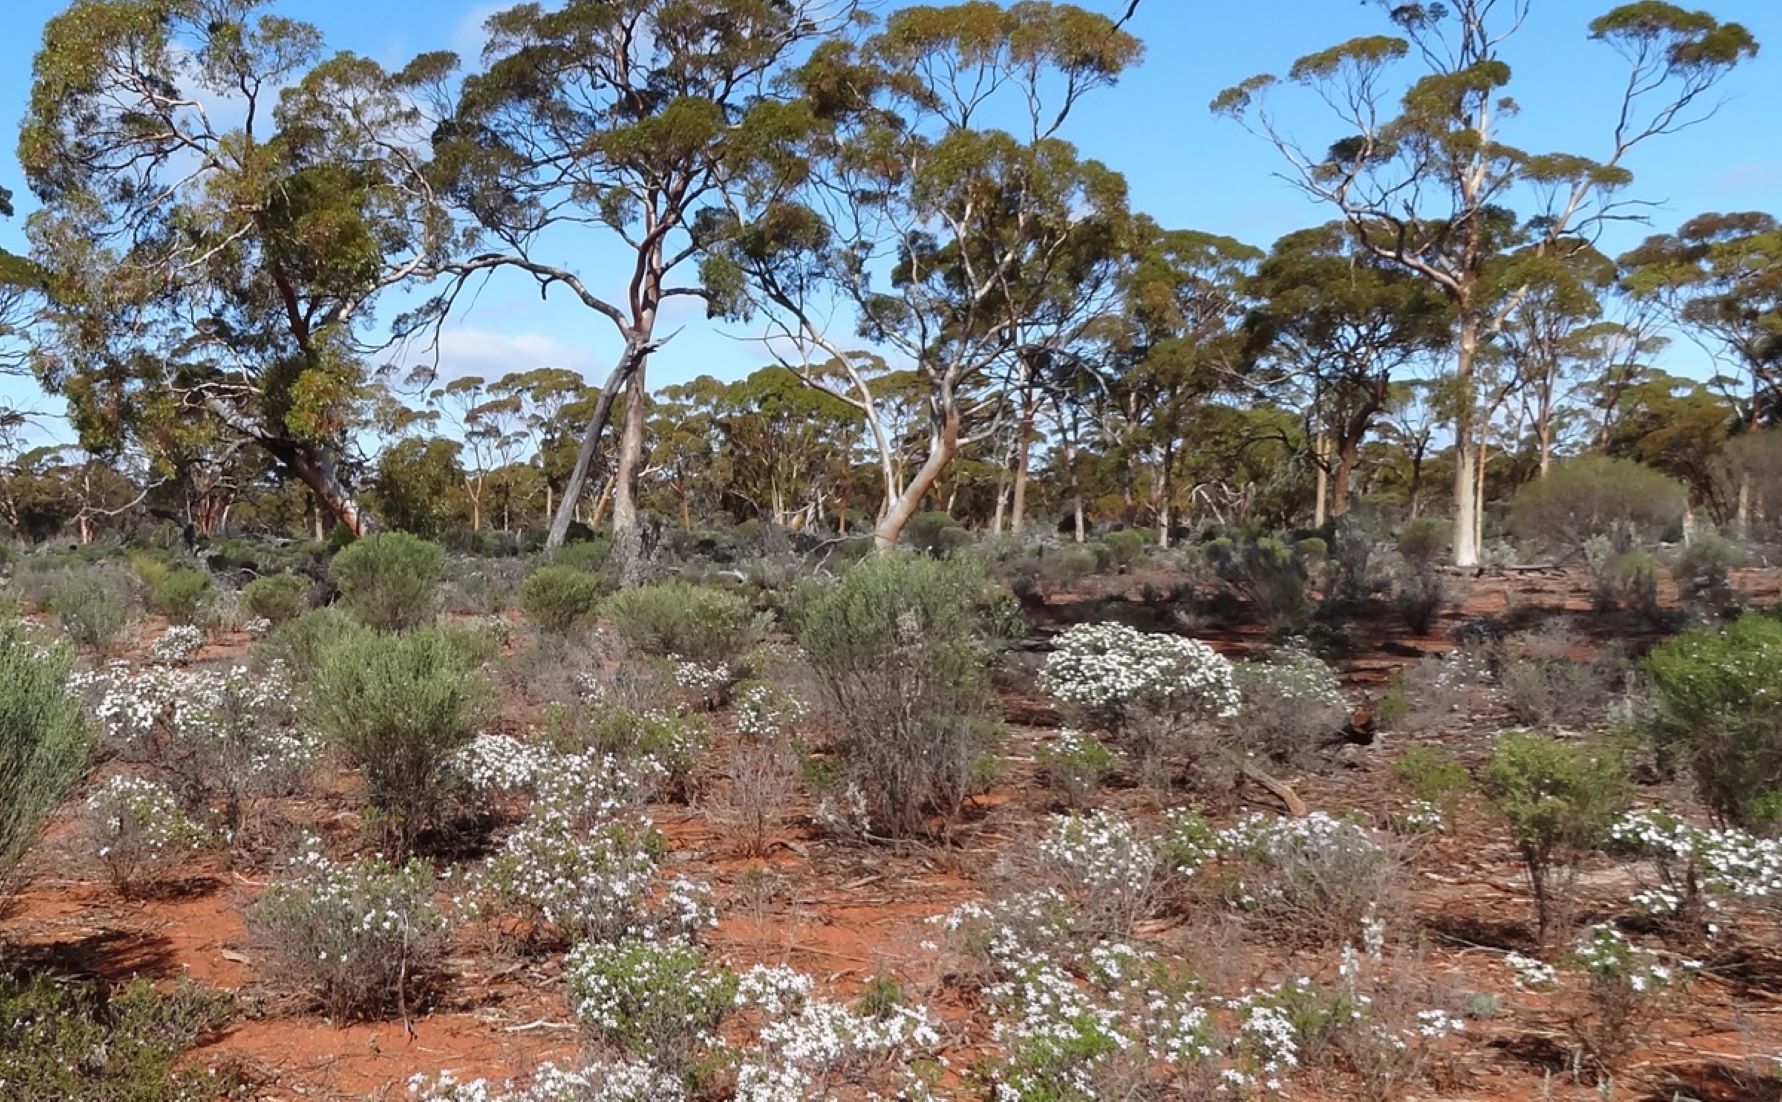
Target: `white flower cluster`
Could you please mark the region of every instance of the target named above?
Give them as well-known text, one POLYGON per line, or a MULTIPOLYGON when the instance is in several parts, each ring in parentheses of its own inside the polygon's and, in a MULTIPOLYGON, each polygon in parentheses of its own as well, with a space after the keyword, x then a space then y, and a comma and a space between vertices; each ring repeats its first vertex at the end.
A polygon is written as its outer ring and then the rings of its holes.
POLYGON ((580 943, 569 955, 563 968, 571 1009, 580 1022, 611 1044, 647 1058, 686 1050, 691 1045, 718 1043, 716 1028, 734 1000, 737 983, 732 972, 707 962, 700 950, 686 939, 635 937, 617 941, 580 943))
POLYGON ((765 741, 790 736, 794 727, 806 714, 807 708, 803 702, 770 682, 757 680, 742 683, 734 694, 732 720, 737 732, 747 737, 765 741))
POLYGON ((458 751, 453 765, 476 790, 508 794, 533 793, 540 805, 555 814, 587 821, 602 821, 646 803, 667 779, 667 766, 650 754, 622 757, 592 749, 567 754, 501 733, 483 732, 458 751))
POLYGON ((1165 871, 1158 847, 1136 830, 1132 823, 1114 812, 1102 810, 1086 816, 1055 816, 1039 839, 1035 850, 1048 881, 1079 901, 1083 909, 1122 932, 1147 915, 1155 901, 1155 891, 1165 871))
POLYGON ((272 621, 265 617, 254 617, 247 620, 242 627, 245 632, 255 639, 262 639, 269 635, 273 629, 274 625, 272 621))
MULTIPOLYGON (((1678 971, 1663 963, 1657 954, 1632 944, 1614 926, 1598 925, 1590 928, 1577 944, 1573 954, 1581 969, 1595 986, 1615 986, 1639 996, 1651 994, 1673 983, 1678 977, 1678 971)), ((1686 961, 1682 969, 1689 972, 1699 965, 1686 961)))
MULTIPOLYGON (((829 1000, 809 998, 803 991, 795 998, 787 998, 787 984, 772 990, 768 1021, 762 1026, 755 1042, 741 1053, 737 1065, 736 1102, 780 1102, 785 1099, 832 1097, 829 1086, 874 1064, 907 1072, 916 1051, 938 1047, 940 1040, 924 1009, 897 1006, 880 1015, 866 1015, 829 1000)), ((737 994, 739 1004, 756 990, 738 983, 737 994)))
POLYGON ((1348 708, 1338 677, 1328 664, 1311 653, 1295 648, 1283 648, 1267 661, 1247 662, 1241 667, 1239 681, 1247 704, 1263 696, 1305 714, 1347 713, 1348 708))
POLYGON ((173 665, 182 664, 190 660, 205 643, 204 631, 195 625, 177 624, 169 627, 152 643, 146 655, 150 661, 162 665, 173 665))
POLYGON ((677 687, 708 697, 721 693, 730 685, 735 675, 727 663, 702 663, 685 659, 677 655, 669 655, 668 659, 672 666, 674 680, 677 687))
MULTIPOLYGON (((1648 858, 1657 874, 1657 883, 1634 894, 1632 902, 1651 915, 1670 915, 1678 912, 1688 903, 1697 902, 1709 911, 1719 910, 1722 899, 1773 908, 1782 907, 1782 841, 1758 837, 1736 828, 1710 829, 1696 827, 1665 811, 1636 811, 1623 816, 1609 829, 1611 843, 1648 858), (1689 897, 1698 887, 1706 894, 1698 900, 1689 897)), ((1718 932, 1718 923, 1708 922, 1709 933, 1718 932)))
POLYGON ((1231 663, 1203 642, 1167 634, 1141 632, 1120 623, 1107 623, 1073 626, 1059 637, 1039 676, 1040 686, 1062 703, 1083 708, 1107 722, 1116 724, 1131 713, 1143 710, 1226 718, 1237 716, 1241 703, 1231 663))
POLYGON ((1447 817, 1441 807, 1428 800, 1419 799, 1413 801, 1398 822, 1404 832, 1415 835, 1425 835, 1445 832, 1448 826, 1447 817))
POLYGON ((131 758, 149 757, 163 746, 179 751, 200 753, 217 775, 210 779, 220 787, 286 792, 311 768, 324 750, 319 737, 298 727, 300 706, 284 664, 275 662, 259 673, 244 667, 187 670, 158 666, 135 670, 122 662, 71 676, 70 685, 92 702, 91 709, 109 740, 131 758))
POLYGON ((432 904, 436 884, 432 865, 416 860, 400 865, 378 858, 339 863, 328 858, 313 837, 289 869, 289 878, 268 888, 255 906, 251 919, 290 973, 304 977, 331 1008, 362 1008, 389 1000, 396 987, 440 949, 447 920, 432 904))
POLYGON ((210 834, 186 815, 174 793, 164 785, 136 776, 114 776, 98 789, 87 801, 89 829, 97 856, 119 886, 129 886, 164 873, 210 841, 210 834))
POLYGON ((433 1076, 415 1075, 407 1083, 414 1102, 687 1102, 690 1096, 682 1081, 643 1061, 599 1062, 581 1070, 562 1069, 548 1063, 540 1067, 526 1082, 497 1087, 483 1079, 460 1081, 449 1071, 433 1076))
POLYGON ((1554 967, 1540 960, 1512 951, 1505 956, 1505 964, 1515 972, 1518 982, 1523 985, 1537 990, 1555 987, 1558 983, 1558 972, 1554 967))
POLYGON ((521 824, 505 839, 500 850, 467 875, 457 902, 473 917, 498 917, 517 912, 549 925, 566 938, 610 938, 646 933, 650 925, 646 906, 663 845, 649 822, 610 821, 583 832, 555 816, 534 817, 521 824))

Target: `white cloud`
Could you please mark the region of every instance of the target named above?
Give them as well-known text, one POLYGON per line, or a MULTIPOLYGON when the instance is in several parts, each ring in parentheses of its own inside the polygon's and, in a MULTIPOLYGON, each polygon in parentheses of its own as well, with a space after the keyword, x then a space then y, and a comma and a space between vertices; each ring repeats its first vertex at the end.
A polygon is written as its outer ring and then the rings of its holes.
MULTIPOLYGON (((465 326, 447 326, 440 335, 437 357, 437 375, 440 382, 472 375, 492 380, 506 374, 546 366, 572 369, 591 379, 604 360, 594 348, 568 342, 550 335, 534 331, 507 333, 465 326)), ((432 358, 426 351, 417 349, 411 358, 418 366, 430 363, 432 358)))

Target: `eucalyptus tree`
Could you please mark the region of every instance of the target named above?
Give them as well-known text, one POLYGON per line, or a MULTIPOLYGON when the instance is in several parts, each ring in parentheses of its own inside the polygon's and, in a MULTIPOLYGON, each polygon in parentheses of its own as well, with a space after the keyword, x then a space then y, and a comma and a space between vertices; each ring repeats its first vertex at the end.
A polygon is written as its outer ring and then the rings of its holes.
POLYGON ((1120 276, 1120 312, 1095 328, 1103 340, 1103 430, 1109 450, 1125 464, 1126 524, 1136 523, 1135 492, 1142 483, 1149 483, 1149 512, 1161 545, 1167 546, 1181 498, 1179 463, 1194 439, 1190 428, 1200 408, 1222 390, 1246 390, 1243 322, 1249 309, 1248 282, 1264 253, 1232 238, 1197 231, 1165 230, 1141 216, 1134 233, 1131 263, 1120 276))
POLYGON ((560 286, 612 328, 620 344, 611 372, 590 415, 547 540, 561 544, 577 507, 602 435, 621 392, 625 397, 612 508, 623 551, 636 546, 636 497, 648 404, 646 361, 666 341, 657 328, 670 299, 705 297, 693 268, 713 221, 705 217, 726 181, 751 172, 759 158, 779 154, 784 109, 772 92, 772 81, 811 39, 827 33, 853 9, 852 0, 566 0, 558 4, 524 3, 491 16, 481 68, 464 79, 452 116, 434 141, 441 180, 489 237, 490 250, 457 259, 447 270, 459 279, 440 301, 443 309, 466 279, 495 268, 514 268, 535 278, 542 293, 560 286), (595 255, 622 256, 622 286, 611 286, 595 255))
POLYGON ((708 286, 727 292, 721 304, 731 316, 762 316, 769 326, 767 346, 788 368, 860 411, 877 454, 884 495, 873 537, 880 550, 890 549, 955 456, 997 433, 1007 408, 1004 388, 1015 355, 1045 348, 1054 338, 1031 329, 1055 302, 1058 275, 1080 261, 1079 245, 1118 236, 1127 220, 1125 182, 1105 165, 1083 158, 1060 134, 1082 96, 1111 84, 1140 53, 1140 43, 1109 18, 1069 5, 1028 0, 1006 8, 990 3, 902 7, 859 40, 825 42, 796 76, 801 99, 790 111, 798 155, 733 187, 729 247, 711 251, 705 266, 708 286), (924 408, 920 462, 907 478, 899 477, 897 447, 867 367, 876 352, 917 381, 924 408), (830 384, 815 369, 839 364, 846 383, 830 384))
POLYGON ((1737 64, 1755 54, 1758 44, 1744 27, 1658 0, 1640 0, 1617 7, 1589 23, 1590 37, 1611 47, 1625 61, 1625 77, 1596 158, 1573 152, 1532 153, 1507 143, 1504 123, 1524 108, 1511 97, 1507 44, 1525 24, 1532 0, 1450 0, 1449 4, 1375 0, 1400 33, 1358 37, 1296 60, 1286 76, 1333 111, 1338 132, 1324 148, 1302 146, 1277 119, 1268 100, 1280 78, 1255 76, 1220 94, 1211 105, 1267 139, 1286 160, 1289 178, 1310 197, 1337 210, 1364 249, 1427 280, 1449 298, 1456 313, 1453 424, 1456 449, 1454 557, 1459 565, 1474 565, 1479 547, 1474 439, 1474 372, 1483 345, 1499 330, 1520 296, 1517 289, 1492 282, 1493 270, 1511 248, 1560 253, 1627 209, 1618 197, 1633 179, 1627 163, 1636 148, 1707 117, 1706 94, 1737 64), (1412 69, 1408 81, 1396 80, 1401 64, 1412 69))
MULTIPOLYGON (((1782 223, 1768 213, 1703 214, 1687 221, 1673 234, 1653 236, 1619 259, 1626 272, 1624 285, 1632 295, 1657 303, 1674 325, 1736 374, 1726 389, 1737 400, 1744 432, 1782 417, 1782 223)), ((1753 505, 1750 478, 1740 477, 1735 521, 1743 530, 1750 522, 1753 505)))
POLYGON ((33 362, 46 389, 66 396, 78 420, 107 421, 124 430, 166 395, 179 418, 202 418, 267 453, 349 529, 362 532, 369 522, 341 468, 368 381, 365 360, 378 295, 436 267, 460 245, 419 160, 429 128, 402 78, 348 53, 322 60, 323 40, 315 27, 267 12, 265 0, 78 0, 46 24, 18 150, 27 180, 42 204, 27 229, 50 296, 33 362))
POLYGON ((1325 515, 1323 482, 1330 482, 1329 516, 1345 515, 1363 444, 1391 403, 1395 379, 1407 366, 1445 346, 1453 321, 1445 300, 1430 284, 1358 247, 1348 226, 1337 223, 1291 233, 1278 240, 1249 282, 1248 291, 1255 303, 1245 321, 1248 355, 1301 399, 1320 477, 1315 523, 1322 525, 1325 515))
POLYGON ((1534 435, 1538 475, 1544 478, 1552 465, 1555 443, 1573 386, 1587 380, 1587 374, 1597 363, 1605 296, 1613 287, 1617 274, 1614 262, 1587 244, 1546 253, 1532 252, 1507 266, 1512 281, 1522 288, 1498 340, 1512 366, 1525 422, 1534 435))

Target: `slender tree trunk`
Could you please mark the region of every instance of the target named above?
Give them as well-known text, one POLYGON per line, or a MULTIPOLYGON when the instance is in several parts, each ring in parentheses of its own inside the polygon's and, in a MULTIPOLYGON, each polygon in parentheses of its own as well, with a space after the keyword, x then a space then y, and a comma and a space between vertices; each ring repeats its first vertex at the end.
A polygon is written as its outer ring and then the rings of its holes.
POLYGON ((268 441, 264 444, 279 462, 310 489, 321 509, 332 515, 356 537, 367 535, 373 528, 371 518, 341 478, 331 458, 322 450, 284 441, 268 441))
POLYGON ((1352 485, 1359 462, 1360 436, 1350 435, 1337 442, 1336 453, 1337 464, 1332 487, 1331 516, 1341 518, 1349 511, 1352 485))
POLYGON ((1321 430, 1314 439, 1315 495, 1313 528, 1322 530, 1327 520, 1326 504, 1330 478, 1328 470, 1327 451, 1327 437, 1321 430))
POLYGON ((1069 487, 1072 501, 1074 526, 1074 542, 1081 544, 1086 542, 1086 512, 1074 436, 1066 435, 1064 442, 1064 457, 1068 472, 1069 487))
POLYGON ((1456 455, 1453 548, 1455 565, 1462 567, 1477 566, 1480 534, 1476 525, 1477 472, 1473 436, 1473 380, 1480 335, 1480 319, 1475 313, 1462 307, 1458 333, 1458 351, 1456 369, 1457 392, 1454 431, 1454 446, 1456 455))
POLYGON ((1031 459, 1037 404, 1030 391, 1024 391, 1022 414, 1017 433, 1015 453, 1011 530, 1014 535, 1020 535, 1025 527, 1026 515, 1026 498, 1031 465, 1031 459))
POLYGON ((546 548, 553 548, 561 546, 574 519, 597 451, 600 438, 610 418, 613 404, 619 391, 627 386, 632 375, 640 366, 645 350, 641 343, 633 342, 628 344, 603 387, 583 434, 582 442, 546 538, 546 548))

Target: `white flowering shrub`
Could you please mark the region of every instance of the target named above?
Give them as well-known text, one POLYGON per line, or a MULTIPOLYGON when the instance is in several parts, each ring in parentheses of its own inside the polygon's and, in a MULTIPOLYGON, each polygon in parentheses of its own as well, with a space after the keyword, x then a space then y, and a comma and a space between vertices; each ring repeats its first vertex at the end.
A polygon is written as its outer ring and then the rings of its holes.
POLYGON ((1157 846, 1131 823, 1112 811, 1100 811, 1084 816, 1055 816, 1035 845, 1033 878, 1074 902, 1078 928, 1105 935, 1126 935, 1138 921, 1152 915, 1159 906, 1166 867, 1157 846))
POLYGON ((1748 906, 1773 912, 1782 910, 1782 841, 1760 837, 1732 827, 1718 829, 1697 827, 1664 810, 1628 812, 1611 826, 1608 833, 1611 848, 1645 857, 1650 872, 1641 888, 1630 900, 1645 914, 1681 932, 1714 937, 1723 934, 1731 911, 1748 906))
POLYGON ((654 798, 668 780, 668 770, 656 757, 646 754, 624 757, 592 748, 569 753, 544 744, 519 740, 506 734, 482 732, 456 754, 453 765, 477 793, 510 797, 531 794, 536 807, 580 825, 602 822, 632 810, 654 798))
POLYGON ((1402 881, 1402 861, 1385 837, 1368 827, 1360 815, 1337 819, 1318 811, 1302 818, 1253 815, 1218 833, 1215 843, 1221 864, 1230 867, 1236 875, 1224 885, 1228 898, 1252 918, 1269 924, 1290 941, 1320 944, 1337 944, 1376 915, 1395 907, 1402 881))
POLYGON ((650 932, 648 906, 652 882, 666 847, 660 835, 646 822, 610 821, 583 832, 558 817, 531 817, 506 837, 500 849, 465 877, 457 897, 468 915, 501 923, 526 939, 564 942, 585 939, 607 940, 650 932))
POLYGON ((687 1102, 692 1097, 681 1077, 665 1073, 646 1061, 603 1061, 575 1070, 544 1064, 525 1081, 496 1086, 484 1079, 458 1080, 450 1071, 433 1076, 416 1075, 407 1084, 413 1102, 687 1102))
POLYGON ((1243 699, 1241 713, 1231 727, 1239 742, 1248 750, 1282 760, 1294 760, 1316 749, 1321 741, 1342 728, 1350 716, 1337 674, 1322 660, 1302 650, 1287 647, 1267 660, 1237 663, 1234 675, 1243 699))
POLYGON ((660 794, 684 799, 689 794, 700 755, 712 739, 712 727, 703 717, 674 715, 657 709, 639 711, 621 707, 583 705, 559 712, 554 740, 562 745, 592 750, 611 755, 623 762, 649 763, 647 772, 660 772, 660 794))
POLYGON ((736 676, 735 672, 729 664, 724 662, 699 662, 685 659, 678 655, 668 655, 668 660, 675 686, 685 694, 687 705, 694 708, 708 710, 718 707, 723 703, 736 676))
POLYGON ((686 940, 630 938, 613 942, 587 942, 575 947, 564 964, 571 1008, 594 1042, 608 1051, 647 1060, 667 1071, 684 1075, 718 1040, 715 1031, 735 998, 737 980, 731 972, 708 962, 698 948, 686 940))
POLYGON ((189 661, 204 645, 205 639, 204 630, 194 624, 175 624, 168 627, 149 647, 147 657, 152 662, 163 665, 178 665, 189 661))
POLYGON ((250 797, 284 795, 297 791, 325 749, 317 735, 298 726, 300 699, 282 662, 274 661, 259 673, 244 667, 186 670, 158 666, 135 670, 120 662, 70 678, 71 690, 87 698, 107 742, 126 760, 148 760, 164 766, 176 779, 179 792, 188 807, 216 805, 230 830, 242 826, 246 802, 250 797))
POLYGON ((175 794, 165 786, 140 777, 113 776, 87 800, 87 831, 90 845, 115 886, 126 895, 135 894, 161 882, 211 840, 209 833, 185 815, 175 794))
POLYGON ((1073 626, 1058 638, 1039 675, 1039 685, 1060 703, 1120 736, 1145 772, 1155 777, 1166 754, 1181 751, 1180 738, 1197 723, 1236 717, 1242 704, 1232 664, 1203 642, 1168 634, 1141 632, 1122 624, 1112 622, 1073 626))
POLYGON ((1036 749, 1035 754, 1049 785, 1067 807, 1081 807, 1090 799, 1118 764, 1119 757, 1092 734, 1067 727, 1061 729, 1052 740, 1036 749))
POLYGON ((1586 1063, 1602 1076, 1614 1076, 1627 1055, 1637 1047, 1658 1012, 1662 998, 1697 966, 1692 962, 1676 966, 1665 963, 1657 954, 1632 944, 1613 926, 1599 925, 1587 930, 1574 948, 1572 962, 1583 978, 1588 1011, 1571 1019, 1572 1032, 1586 1063))
MULTIPOLYGON (((936 1048, 941 1041, 924 1009, 894 1005, 878 1013, 863 1013, 829 1000, 806 998, 785 1000, 782 991, 776 993, 773 1009, 753 1044, 743 1049, 737 1060, 736 1102, 774 1102, 795 1098, 807 1099, 836 1097, 835 1090, 849 1083, 881 1076, 913 1088, 918 1085, 916 1056, 922 1051, 936 1048)), ((747 991, 739 984, 737 1002, 746 1004, 747 991)))
POLYGON ((1040 685, 1059 702, 1081 708, 1115 727, 1136 710, 1166 711, 1209 718, 1231 718, 1242 706, 1231 663, 1203 642, 1167 634, 1141 632, 1122 624, 1110 622, 1074 626, 1059 637, 1040 674, 1040 685))
POLYGON ((748 680, 738 684, 733 691, 731 718, 736 731, 747 738, 760 741, 774 741, 791 737, 800 721, 804 719, 808 711, 805 703, 773 683, 762 680, 748 680))
POLYGON ((311 992, 328 1014, 337 1019, 372 1017, 392 1009, 406 1012, 412 990, 436 970, 443 951, 447 925, 444 915, 434 907, 435 879, 432 864, 417 860, 398 865, 380 858, 341 863, 328 859, 313 841, 289 871, 290 878, 268 888, 249 913, 250 927, 268 954, 273 971, 292 984, 311 992))

